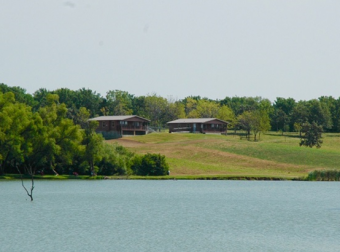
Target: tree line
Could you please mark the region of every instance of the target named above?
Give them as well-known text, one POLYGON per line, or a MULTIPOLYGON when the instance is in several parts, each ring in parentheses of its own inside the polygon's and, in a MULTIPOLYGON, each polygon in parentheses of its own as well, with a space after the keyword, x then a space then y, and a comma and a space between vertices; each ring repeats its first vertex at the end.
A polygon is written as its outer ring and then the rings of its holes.
POLYGON ((255 139, 258 133, 270 130, 284 132, 301 132, 304 124, 309 123, 310 124, 315 123, 322 127, 323 131, 332 132, 340 132, 340 98, 334 98, 331 96, 322 96, 317 99, 297 101, 292 98, 285 98, 279 97, 273 102, 267 99, 260 97, 227 97, 221 100, 214 100, 197 96, 189 96, 183 99, 177 100, 164 98, 156 94, 151 94, 143 96, 136 96, 125 91, 117 90, 109 90, 104 97, 90 89, 71 90, 67 88, 62 88, 51 91, 42 88, 38 90, 31 95, 26 93, 25 89, 18 87, 10 87, 4 84, 0 84, 0 91, 4 93, 9 92, 14 93, 17 101, 25 104, 31 107, 33 111, 37 111, 42 107, 46 106, 48 102, 47 98, 49 94, 53 94, 58 95, 60 104, 64 104, 67 109, 66 113, 66 117, 73 120, 74 124, 79 124, 83 123, 81 116, 81 108, 86 108, 90 117, 109 115, 137 115, 151 120, 151 126, 158 128, 166 127, 166 122, 180 118, 218 118, 229 122, 229 128, 236 130, 242 129, 249 133, 254 133, 255 139))
MULTIPOLYGON (((164 156, 157 154, 150 154, 139 156, 118 145, 106 143, 101 135, 95 132, 99 122, 89 120, 91 113, 91 108, 74 106, 68 107, 67 103, 60 103, 59 93, 47 92, 39 101, 35 95, 26 94, 24 90, 18 87, 10 88, 2 83, 0 93, 0 175, 7 173, 17 173, 31 176, 32 180, 31 193, 24 187, 31 199, 34 186, 33 176, 37 174, 61 174, 80 175, 84 174, 93 175, 128 175, 132 174, 141 175, 167 175, 168 167, 164 156)), ((80 104, 84 104, 78 100, 80 104)))

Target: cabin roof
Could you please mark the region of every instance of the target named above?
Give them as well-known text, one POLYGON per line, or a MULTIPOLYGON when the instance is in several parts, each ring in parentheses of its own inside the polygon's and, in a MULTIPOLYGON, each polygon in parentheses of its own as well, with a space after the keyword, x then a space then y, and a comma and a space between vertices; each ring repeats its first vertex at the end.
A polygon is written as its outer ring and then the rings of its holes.
POLYGON ((180 123, 205 123, 215 120, 220 121, 220 122, 228 124, 228 122, 215 118, 185 118, 183 119, 178 119, 173 121, 167 122, 167 124, 180 123))
POLYGON ((122 121, 130 119, 135 117, 149 122, 151 121, 147 119, 139 116, 133 115, 118 115, 116 116, 101 116, 89 119, 89 121, 122 121))

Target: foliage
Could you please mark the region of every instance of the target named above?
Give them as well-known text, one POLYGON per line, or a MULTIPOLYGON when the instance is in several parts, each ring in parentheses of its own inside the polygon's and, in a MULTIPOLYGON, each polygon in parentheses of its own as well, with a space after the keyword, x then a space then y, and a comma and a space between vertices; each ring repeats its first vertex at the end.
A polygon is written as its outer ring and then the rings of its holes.
POLYGON ((0 174, 3 174, 4 172, 5 165, 9 165, 14 162, 22 162, 24 156, 23 145, 26 145, 24 135, 28 133, 32 118, 32 113, 29 107, 27 105, 15 102, 14 94, 10 92, 4 94, 0 93, 0 174))
POLYGON ((132 109, 132 105, 133 95, 132 95, 125 91, 116 90, 112 90, 107 92, 106 99, 107 115, 131 115, 133 111, 132 109))
POLYGON ((115 144, 115 145, 105 143, 103 147, 103 157, 98 163, 99 170, 98 171, 98 175, 128 175, 132 173, 130 169, 130 161, 133 155, 132 153, 125 148, 121 146, 115 144))
POLYGON ((0 83, 0 92, 4 93, 2 94, 8 93, 10 92, 14 94, 15 99, 17 102, 25 104, 31 107, 34 107, 37 103, 31 94, 27 94, 25 89, 22 88, 17 86, 11 87, 10 87, 3 83, 0 83))
POLYGON ((330 129, 332 127, 332 123, 331 116, 329 109, 324 102, 320 102, 319 100, 314 99, 309 101, 308 100, 307 106, 309 110, 308 122, 311 124, 315 122, 317 124, 321 126, 326 129, 330 129))
POLYGON ((84 161, 86 161, 88 165, 88 169, 91 175, 92 176, 96 174, 98 170, 98 167, 94 165, 103 159, 104 152, 103 151, 104 147, 103 143, 104 139, 101 135, 96 133, 95 130, 98 126, 98 122, 96 121, 89 121, 88 126, 85 130, 84 132, 83 139, 83 143, 85 146, 83 157, 84 161))
POLYGON ((250 131, 252 131, 254 136, 254 141, 258 140, 257 139, 257 134, 259 134, 259 132, 265 132, 269 130, 270 128, 270 121, 268 113, 264 110, 256 110, 252 111, 246 111, 242 114, 238 116, 237 120, 237 124, 243 129, 247 131, 247 136, 249 137, 250 135, 250 131))
POLYGON ((301 138, 300 145, 300 146, 304 146, 312 148, 314 146, 316 146, 318 148, 320 148, 323 141, 321 140, 322 136, 321 136, 323 129, 322 131, 322 126, 319 126, 317 123, 313 122, 312 124, 308 123, 304 123, 302 126, 302 131, 304 134, 305 135, 301 138))
POLYGON ((232 127, 235 121, 235 117, 234 113, 228 106, 224 105, 220 107, 216 116, 217 116, 217 118, 224 121, 229 122, 228 127, 232 127))
POLYGON ((340 181, 340 171, 338 170, 317 170, 310 172, 307 177, 306 180, 311 181, 340 181))
POLYGON ((167 175, 169 170, 169 166, 166 160, 164 155, 156 154, 149 154, 149 153, 142 156, 138 156, 138 155, 133 158, 131 168, 134 174, 138 175, 147 176, 156 176, 167 175))

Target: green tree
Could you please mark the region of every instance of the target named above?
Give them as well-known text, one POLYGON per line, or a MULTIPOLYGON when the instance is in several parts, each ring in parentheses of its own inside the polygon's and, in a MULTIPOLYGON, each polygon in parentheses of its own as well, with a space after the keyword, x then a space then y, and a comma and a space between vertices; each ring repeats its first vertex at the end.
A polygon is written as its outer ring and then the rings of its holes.
POLYGON ((315 146, 318 148, 320 148, 323 141, 321 140, 322 136, 322 126, 320 126, 316 123, 314 122, 312 123, 304 123, 302 127, 302 131, 304 134, 304 136, 302 137, 299 145, 302 146, 310 147, 311 149, 314 145, 315 146))
POLYGON ((47 100, 47 106, 39 108, 39 114, 43 121, 43 125, 45 128, 45 139, 49 142, 44 151, 46 161, 52 171, 57 175, 59 174, 54 167, 59 166, 58 170, 62 173, 64 168, 68 165, 72 164, 73 156, 77 151, 82 139, 79 125, 75 125, 71 119, 66 118, 67 113, 67 109, 65 103, 59 104, 59 99, 58 95, 54 94, 48 94, 46 98, 47 100))
POLYGON ((243 129, 247 131, 247 136, 249 140, 250 133, 252 130, 254 137, 254 141, 258 140, 257 139, 257 134, 260 134, 260 132, 265 132, 269 130, 270 128, 270 120, 267 111, 263 110, 256 110, 252 111, 246 111, 237 118, 239 126, 243 129))
POLYGON ((294 130, 300 132, 300 136, 301 136, 301 132, 302 126, 305 122, 308 122, 309 114, 309 109, 306 102, 304 101, 299 101, 293 109, 291 117, 292 123, 293 121, 294 130))
POLYGON ((98 172, 99 175, 129 175, 131 174, 130 167, 130 161, 133 156, 133 153, 132 153, 125 148, 116 144, 110 144, 104 143, 103 148, 103 157, 101 161, 99 161, 98 166, 99 169, 98 172))
POLYGON ((340 98, 336 99, 331 96, 321 96, 321 97, 317 99, 327 107, 330 113, 332 122, 332 128, 328 129, 331 131, 335 132, 339 132, 340 130, 340 98))
POLYGON ((191 118, 198 118, 199 116, 198 111, 197 113, 198 100, 191 97, 188 97, 184 99, 185 109, 186 117, 191 118))
MULTIPOLYGON (((263 133, 269 131, 271 127, 270 122, 270 118, 268 112, 264 110, 259 110, 259 111, 255 113, 257 114, 259 122, 259 139, 260 137, 260 133, 263 133)), ((255 139, 256 141, 256 137, 255 135, 255 139)))
POLYGON ((156 154, 149 154, 149 153, 142 156, 137 156, 133 159, 131 168, 136 175, 147 176, 156 176, 167 175, 169 170, 169 167, 167 163, 164 155, 156 154))
POLYGON ((219 109, 217 115, 215 116, 219 119, 224 121, 229 122, 228 127, 233 127, 235 122, 235 116, 233 111, 232 110, 232 109, 225 105, 222 105, 219 109))
POLYGON ((319 100, 314 99, 309 101, 308 100, 307 106, 309 110, 308 122, 311 124, 314 122, 318 125, 322 126, 325 129, 331 129, 332 127, 332 123, 331 114, 328 107, 327 106, 324 102, 320 102, 319 100))
POLYGON ((149 95, 145 97, 145 110, 146 118, 150 119, 153 126, 159 127, 163 126, 167 122, 166 119, 166 113, 168 105, 168 103, 166 99, 155 94, 151 95, 149 95))
POLYGON ((103 148, 104 139, 101 135, 96 133, 95 130, 98 126, 98 122, 96 121, 89 121, 88 126, 85 130, 84 133, 83 141, 84 147, 83 160, 87 163, 91 176, 93 176, 97 173, 98 169, 98 167, 94 164, 101 161, 103 157, 103 152, 104 146, 103 148))
POLYGON ((301 137, 302 124, 298 122, 295 122, 294 125, 294 130, 299 133, 300 137, 301 137))
POLYGON ((41 88, 34 92, 33 97, 36 102, 35 106, 33 108, 34 111, 36 111, 41 107, 43 107, 47 105, 47 98, 46 100, 47 95, 52 93, 53 92, 49 91, 45 88, 41 88))
POLYGON ((246 131, 246 135, 249 140, 251 129, 252 131, 252 124, 253 116, 251 112, 247 111, 246 111, 241 114, 237 116, 237 126, 238 126, 242 129, 246 131))
POLYGON ((3 83, 0 83, 0 92, 5 93, 3 94, 10 92, 14 94, 16 102, 23 103, 31 107, 34 107, 37 103, 31 94, 27 94, 25 89, 22 88, 18 86, 11 87, 3 83))
POLYGON ((90 114, 89 110, 84 107, 81 107, 77 112, 74 118, 74 123, 80 125, 81 128, 84 129, 87 127, 89 118, 90 118, 90 114))
POLYGON ((108 110, 108 114, 113 115, 131 115, 133 111, 132 106, 133 95, 132 95, 125 91, 116 90, 112 90, 107 92, 106 99, 106 106, 108 110))
POLYGON ((9 164, 14 160, 23 160, 22 151, 22 145, 24 144, 24 140, 23 135, 29 126, 32 115, 31 108, 24 104, 15 101, 14 93, 10 92, 4 94, 0 92, 0 174, 4 174, 4 165, 9 164))
POLYGON ((175 120, 179 118, 185 118, 185 111, 184 104, 178 101, 168 101, 168 105, 167 105, 165 118, 167 122, 170 121, 175 120))
POLYGON ((220 108, 219 104, 213 101, 205 100, 207 99, 203 99, 198 101, 197 108, 196 108, 198 115, 199 118, 213 118, 217 117, 218 112, 220 108))
POLYGON ((103 99, 100 94, 95 92, 90 89, 87 89, 83 88, 76 91, 75 92, 75 106, 78 110, 81 107, 85 107, 89 110, 90 114, 91 117, 95 117, 101 113, 100 109, 103 107, 103 99))

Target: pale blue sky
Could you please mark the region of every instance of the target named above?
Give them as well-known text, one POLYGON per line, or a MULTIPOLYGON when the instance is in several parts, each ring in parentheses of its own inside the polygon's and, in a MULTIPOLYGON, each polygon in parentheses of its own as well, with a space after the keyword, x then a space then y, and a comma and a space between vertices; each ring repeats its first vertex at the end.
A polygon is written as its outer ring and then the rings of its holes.
POLYGON ((309 100, 323 95, 340 97, 340 1, 320 0, 304 0, 261 1, 251 0, 219 1, 183 0, 159 1, 99 0, 94 1, 84 0, 0 0, 0 82, 13 86, 21 86, 31 93, 42 87, 50 90, 65 87, 76 90, 83 87, 92 89, 104 96, 108 90, 123 90, 138 96, 155 93, 164 97, 183 98, 190 95, 197 95, 214 99, 222 99, 227 96, 261 96, 274 101, 276 97, 291 97, 297 100, 309 100))

